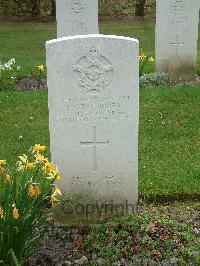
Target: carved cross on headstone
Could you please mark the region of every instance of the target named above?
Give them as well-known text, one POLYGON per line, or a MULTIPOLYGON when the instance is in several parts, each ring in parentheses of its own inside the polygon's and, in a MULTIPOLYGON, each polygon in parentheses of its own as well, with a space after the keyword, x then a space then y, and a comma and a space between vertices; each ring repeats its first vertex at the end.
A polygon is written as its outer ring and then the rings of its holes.
POLYGON ((97 171, 98 170, 97 163, 97 146, 100 145, 108 145, 110 141, 102 142, 97 141, 96 126, 94 126, 92 127, 93 133, 93 141, 89 142, 84 142, 82 141, 80 142, 81 146, 91 146, 93 149, 93 171, 97 171))
POLYGON ((176 42, 170 42, 170 44, 176 46, 176 53, 175 57, 178 57, 179 51, 179 46, 185 45, 184 44, 184 42, 179 42, 179 37, 180 36, 176 35, 176 42))

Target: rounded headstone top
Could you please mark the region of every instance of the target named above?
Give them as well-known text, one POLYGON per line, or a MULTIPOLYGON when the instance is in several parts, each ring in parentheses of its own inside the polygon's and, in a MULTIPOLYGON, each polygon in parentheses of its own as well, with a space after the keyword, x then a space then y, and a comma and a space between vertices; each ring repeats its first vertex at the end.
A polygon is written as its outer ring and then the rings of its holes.
POLYGON ((129 41, 137 43, 139 43, 139 41, 138 40, 134 38, 121 36, 111 35, 95 34, 91 34, 87 35, 80 35, 65 37, 60 38, 47 41, 46 44, 46 46, 49 46, 53 44, 58 43, 65 41, 71 40, 84 39, 99 39, 97 38, 111 39, 122 40, 129 41))

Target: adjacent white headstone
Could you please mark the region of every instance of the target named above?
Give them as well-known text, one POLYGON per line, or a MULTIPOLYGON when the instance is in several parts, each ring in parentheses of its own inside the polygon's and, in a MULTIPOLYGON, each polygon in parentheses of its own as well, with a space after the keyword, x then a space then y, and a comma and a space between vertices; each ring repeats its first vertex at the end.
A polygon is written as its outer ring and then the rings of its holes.
POLYGON ((194 75, 196 66, 197 54, 198 27, 200 3, 199 0, 157 0, 156 34, 156 68, 158 72, 168 72, 176 75, 181 77, 185 77, 189 76, 194 75))
POLYGON ((98 217, 112 215, 112 212, 128 213, 136 211, 138 196, 138 147, 139 91, 139 43, 136 39, 114 36, 88 35, 63 38, 47 42, 47 58, 49 101, 49 115, 51 142, 51 153, 53 161, 57 164, 61 172, 62 180, 60 186, 65 196, 72 199, 71 212, 66 212, 68 218, 71 213, 76 214, 82 212, 82 216, 96 213, 98 217))
POLYGON ((58 38, 63 37, 73 36, 76 35, 97 34, 99 33, 98 24, 98 0, 56 0, 56 6, 57 28, 57 34, 58 38))

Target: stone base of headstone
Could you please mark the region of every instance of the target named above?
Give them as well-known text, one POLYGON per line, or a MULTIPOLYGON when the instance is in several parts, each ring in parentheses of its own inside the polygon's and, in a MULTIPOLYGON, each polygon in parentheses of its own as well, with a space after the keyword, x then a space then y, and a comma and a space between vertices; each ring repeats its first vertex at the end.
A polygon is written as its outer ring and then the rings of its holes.
POLYGON ((93 201, 87 204, 82 203, 85 201, 76 200, 71 199, 69 202, 67 198, 63 203, 52 210, 52 217, 57 224, 63 226, 67 225, 70 226, 74 226, 82 224, 95 224, 103 222, 108 220, 114 217, 118 217, 130 214, 137 214, 138 208, 138 204, 130 204, 125 199, 124 202, 117 203, 111 202, 104 203, 106 202, 101 203, 97 201, 93 201))
POLYGON ((178 79, 186 80, 190 80, 194 78, 196 75, 196 64, 195 62, 191 62, 191 58, 186 59, 178 58, 173 58, 169 60, 166 60, 168 59, 157 62, 156 65, 156 72, 164 72, 170 74, 171 77, 178 79))

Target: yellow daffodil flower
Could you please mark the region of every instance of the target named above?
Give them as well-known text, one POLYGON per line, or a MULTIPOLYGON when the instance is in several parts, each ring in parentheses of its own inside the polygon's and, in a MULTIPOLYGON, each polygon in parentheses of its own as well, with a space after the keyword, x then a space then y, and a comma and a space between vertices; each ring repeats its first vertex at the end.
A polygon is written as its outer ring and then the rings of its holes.
POLYGON ((43 64, 36 67, 39 69, 42 73, 45 69, 45 66, 43 64))
POLYGON ((46 177, 46 178, 50 180, 54 180, 55 179, 55 175, 52 173, 48 173, 46 177))
POLYGON ((0 174, 2 174, 6 172, 6 169, 4 168, 0 165, 0 174))
POLYGON ((54 170, 54 165, 55 164, 48 162, 44 165, 43 170, 43 172, 46 173, 52 173, 54 170))
POLYGON ((27 163, 27 169, 31 171, 32 170, 34 169, 35 165, 34 163, 27 163))
POLYGON ((28 157, 24 154, 25 155, 19 156, 17 157, 21 160, 18 162, 18 167, 17 169, 20 173, 20 171, 24 171, 25 169, 32 170, 34 169, 35 165, 34 163, 28 161, 28 157))
POLYGON ((56 179, 58 182, 60 179, 58 168, 59 167, 55 166, 54 167, 53 171, 52 171, 48 173, 47 172, 47 177, 45 178, 50 179, 56 179))
POLYGON ((147 57, 144 53, 143 53, 141 53, 139 57, 141 61, 142 59, 142 61, 148 58, 147 57))
POLYGON ((42 155, 41 154, 37 154, 33 156, 35 157, 35 163, 37 164, 44 163, 48 162, 48 158, 46 158, 42 155))
POLYGON ((24 153, 22 156, 18 156, 18 157, 20 160, 18 163, 18 167, 17 169, 20 173, 20 171, 24 171, 27 167, 28 159, 26 155, 24 153))
POLYGON ((3 167, 1 166, 6 164, 6 160, 0 160, 0 174, 7 172, 5 171, 7 170, 3 167))
POLYGON ((27 157, 27 155, 23 154, 22 156, 18 156, 18 157, 23 164, 26 164, 28 160, 27 157))
POLYGON ((60 204, 60 198, 59 200, 58 196, 62 196, 62 194, 59 188, 56 188, 54 192, 51 197, 51 202, 53 206, 60 204))
POLYGON ((52 207, 53 206, 55 206, 60 204, 60 200, 56 197, 52 195, 51 198, 52 207))
POLYGON ((39 186, 37 185, 30 185, 29 189, 28 194, 30 197, 37 197, 41 195, 41 191, 39 186))
POLYGON ((9 184, 13 183, 12 182, 10 175, 6 175, 6 182, 9 184))
POLYGON ((56 175, 55 177, 56 181, 60 181, 61 178, 60 175, 56 175))
POLYGON ((0 207, 0 219, 1 219, 5 218, 5 214, 4 210, 0 207))
POLYGON ((152 62, 152 63, 156 60, 152 57, 151 56, 148 60, 150 61, 148 62, 152 62))
POLYGON ((1 166, 6 164, 6 160, 0 160, 0 174, 7 172, 5 171, 7 170, 3 167, 1 166))
POLYGON ((57 195, 62 196, 62 192, 61 191, 58 187, 56 188, 54 193, 57 195))
POLYGON ((6 160, 0 160, 0 165, 5 165, 6 164, 6 160))
POLYGON ((16 220, 20 219, 19 218, 19 212, 17 208, 15 207, 14 206, 13 213, 13 218, 16 220))
POLYGON ((33 148, 33 153, 37 153, 35 152, 39 153, 41 151, 45 151, 46 150, 46 146, 41 146, 40 144, 36 144, 33 148))

